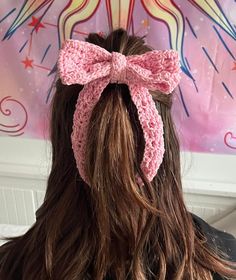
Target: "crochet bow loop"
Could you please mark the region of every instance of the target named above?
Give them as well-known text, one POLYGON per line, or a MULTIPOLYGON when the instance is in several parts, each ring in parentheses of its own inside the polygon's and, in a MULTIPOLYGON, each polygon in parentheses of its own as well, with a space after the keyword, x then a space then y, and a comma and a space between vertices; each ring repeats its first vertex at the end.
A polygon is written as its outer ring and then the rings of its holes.
POLYGON ((111 66, 110 67, 111 54, 104 49, 96 45, 81 41, 71 39, 66 41, 63 46, 59 53, 58 64, 58 68, 60 77, 63 83, 68 85, 75 84, 80 84, 84 85, 88 83, 97 79, 102 78, 109 75, 111 66))
POLYGON ((160 51, 154 50, 141 55, 136 55, 127 57, 128 70, 127 71, 127 80, 134 83, 138 83, 142 86, 147 88, 150 90, 159 90, 167 94, 173 91, 180 81, 180 72, 181 74, 178 52, 171 50, 164 51, 160 51))

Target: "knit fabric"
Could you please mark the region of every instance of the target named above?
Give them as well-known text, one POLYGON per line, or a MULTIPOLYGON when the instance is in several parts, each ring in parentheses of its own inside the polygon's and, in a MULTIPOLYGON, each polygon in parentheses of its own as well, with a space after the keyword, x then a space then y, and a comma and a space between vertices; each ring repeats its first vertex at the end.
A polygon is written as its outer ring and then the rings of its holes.
MULTIPOLYGON (((78 170, 84 181, 89 184, 84 168, 85 158, 85 149, 89 123, 92 112, 102 93, 106 86, 110 83, 124 83, 128 85, 131 97, 137 109, 140 123, 143 131, 145 142, 144 154, 141 165, 142 170, 151 183, 163 159, 164 151, 163 124, 149 90, 158 90, 166 94, 171 93, 180 81, 180 67, 178 53, 172 50, 159 51, 155 50, 141 55, 125 56, 121 53, 113 52, 111 53, 104 49, 91 43, 74 40, 67 40, 64 44, 59 54, 58 65, 59 73, 62 83, 69 85, 74 84, 80 84, 84 86, 79 95, 77 102, 73 121, 72 146, 78 170)), ((137 177, 140 184, 142 180, 137 177)))

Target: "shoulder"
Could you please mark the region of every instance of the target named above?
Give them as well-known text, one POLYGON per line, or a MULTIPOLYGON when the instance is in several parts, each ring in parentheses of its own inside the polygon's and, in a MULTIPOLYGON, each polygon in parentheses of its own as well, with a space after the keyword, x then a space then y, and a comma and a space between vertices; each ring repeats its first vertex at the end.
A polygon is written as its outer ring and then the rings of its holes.
POLYGON ((0 246, 0 279, 7 279, 7 278, 3 270, 4 264, 7 258, 7 256, 9 252, 8 244, 6 243, 0 246))
POLYGON ((21 255, 20 254, 16 245, 16 243, 19 238, 20 237, 10 237, 7 242, 0 246, 0 280, 5 279, 3 280, 21 279, 21 269, 20 271, 21 266, 17 264, 21 264, 21 259, 17 257, 21 255), (13 275, 17 275, 18 278, 12 276, 11 272, 13 271, 13 267, 14 267, 14 271, 18 272, 17 273, 13 275))
POLYGON ((236 238, 232 235, 226 232, 221 231, 211 226, 206 222, 199 217, 193 214, 191 214, 195 225, 198 230, 207 238, 207 241, 210 246, 216 248, 214 249, 219 250, 226 254, 227 254, 229 260, 236 262, 236 238))

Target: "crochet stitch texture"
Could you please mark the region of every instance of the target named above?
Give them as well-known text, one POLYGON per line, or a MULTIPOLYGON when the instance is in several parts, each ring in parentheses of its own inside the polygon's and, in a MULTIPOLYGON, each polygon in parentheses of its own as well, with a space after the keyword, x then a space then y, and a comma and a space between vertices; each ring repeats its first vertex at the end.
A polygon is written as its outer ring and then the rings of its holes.
MULTIPOLYGON (((121 53, 113 52, 111 53, 96 45, 86 42, 71 39, 65 42, 59 54, 58 65, 59 73, 62 83, 69 85, 74 84, 80 84, 84 86, 79 95, 77 102, 73 120, 73 131, 71 137, 73 150, 79 172, 84 181, 89 184, 88 179, 84 170, 86 141, 89 123, 93 109, 98 101, 103 91, 109 83, 123 83, 128 85, 131 97, 137 109, 140 123, 143 131, 145 143, 144 154, 141 165, 142 170, 151 183, 163 159, 164 151, 163 124, 149 90, 158 90, 169 95, 178 84, 180 80, 180 67, 178 53, 172 50, 159 51, 155 50, 141 55, 125 56, 121 53)), ((142 184, 141 179, 138 177, 138 182, 142 184)))

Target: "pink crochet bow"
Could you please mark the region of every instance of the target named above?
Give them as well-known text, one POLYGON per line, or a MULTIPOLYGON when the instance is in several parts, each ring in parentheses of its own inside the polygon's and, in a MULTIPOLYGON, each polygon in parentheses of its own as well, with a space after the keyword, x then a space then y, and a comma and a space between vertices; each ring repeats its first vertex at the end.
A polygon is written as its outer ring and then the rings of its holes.
POLYGON ((75 40, 67 40, 64 44, 59 54, 58 65, 59 73, 62 83, 69 85, 74 84, 81 84, 85 86, 80 93, 77 102, 73 121, 72 146, 78 170, 84 181, 89 184, 84 169, 86 140, 89 122, 92 112, 102 93, 106 86, 110 83, 124 83, 128 85, 131 97, 137 109, 140 123, 142 128, 145 141, 145 146, 144 153, 141 165, 142 170, 148 180, 152 181, 163 159, 164 151, 163 124, 149 90, 158 90, 166 94, 171 93, 180 81, 180 67, 178 53, 172 50, 160 51, 154 50, 141 55, 125 56, 121 53, 113 52, 111 53, 104 49, 96 45, 86 42, 75 40))

